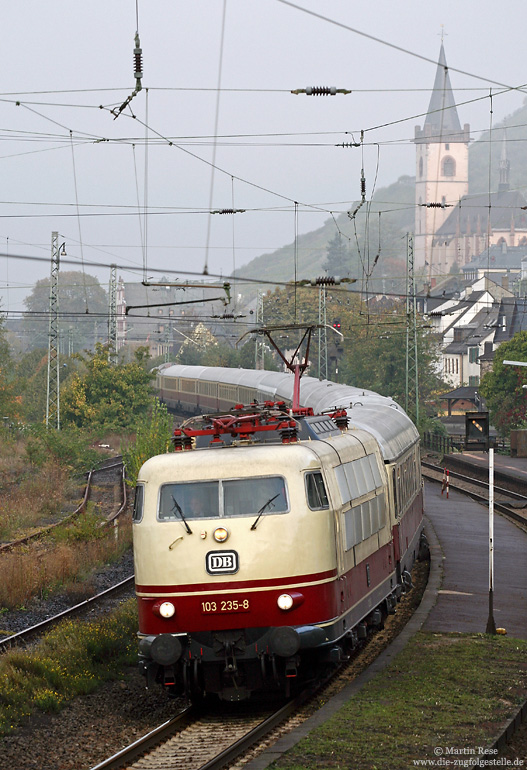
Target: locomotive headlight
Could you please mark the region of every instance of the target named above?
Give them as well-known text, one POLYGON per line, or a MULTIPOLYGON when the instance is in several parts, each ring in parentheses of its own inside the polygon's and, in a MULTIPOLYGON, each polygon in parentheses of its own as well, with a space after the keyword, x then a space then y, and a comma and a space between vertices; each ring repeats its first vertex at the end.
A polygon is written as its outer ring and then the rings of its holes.
POLYGON ((174 615, 175 611, 175 607, 170 601, 166 601, 161 603, 156 607, 154 605, 154 611, 157 610, 158 614, 162 617, 168 619, 174 615))
POLYGON ((219 543, 223 543, 228 539, 229 535, 228 530, 223 527, 219 527, 214 530, 213 535, 214 540, 219 543))
POLYGON ((279 608, 284 611, 290 610, 293 606, 294 601, 292 596, 288 594, 282 594, 277 598, 277 603, 279 608))
POLYGON ((278 597, 277 602, 278 607, 283 611, 288 611, 296 608, 303 604, 305 597, 301 592, 297 591, 291 591, 291 592, 282 594, 278 597))

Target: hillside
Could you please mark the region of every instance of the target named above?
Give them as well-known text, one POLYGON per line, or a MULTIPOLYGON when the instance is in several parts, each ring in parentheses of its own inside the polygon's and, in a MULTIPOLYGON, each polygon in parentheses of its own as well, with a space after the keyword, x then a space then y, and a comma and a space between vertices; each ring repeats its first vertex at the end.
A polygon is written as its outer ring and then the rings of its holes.
MULTIPOLYGON (((345 213, 336 218, 339 229, 349 241, 350 247, 348 277, 360 278, 362 274, 362 261, 372 263, 377 253, 379 244, 379 211, 381 224, 381 250, 375 274, 385 273, 391 275, 400 272, 400 260, 405 258, 406 244, 405 233, 413 228, 414 212, 415 179, 405 175, 392 185, 378 190, 370 207, 363 206, 357 215, 357 239, 352 222, 345 213)), ((322 227, 298 237, 298 278, 313 278, 324 273, 322 266, 326 259, 328 243, 338 232, 333 219, 329 218, 322 227)), ((273 252, 261 255, 237 271, 237 275, 247 278, 272 279, 282 281, 291 280, 294 276, 294 244, 290 243, 273 252)))
MULTIPOLYGON (((391 278, 391 289, 395 288, 394 281, 404 273, 406 249, 406 233, 414 230, 414 215, 415 177, 403 176, 393 184, 377 191, 369 211, 363 206, 357 216, 357 239, 352 224, 346 213, 337 218, 338 227, 349 239, 350 252, 348 276, 360 279, 363 274, 363 262, 367 271, 376 256, 379 240, 379 210, 381 214, 381 244, 380 255, 373 274, 374 279, 391 278)), ((487 192, 489 185, 489 148, 491 165, 491 190, 495 191, 498 185, 501 142, 506 127, 507 153, 510 164, 510 188, 523 190, 527 187, 527 164, 524 149, 527 138, 527 99, 523 106, 495 126, 492 131, 492 144, 489 143, 489 132, 485 132, 469 149, 469 188, 471 193, 487 192)), ((298 278, 313 278, 324 273, 322 266, 326 259, 328 245, 337 232, 333 219, 329 218, 322 227, 301 236, 298 240, 298 278)), ((261 255, 237 271, 239 277, 286 281, 294 278, 294 244, 290 243, 275 251, 261 255)))

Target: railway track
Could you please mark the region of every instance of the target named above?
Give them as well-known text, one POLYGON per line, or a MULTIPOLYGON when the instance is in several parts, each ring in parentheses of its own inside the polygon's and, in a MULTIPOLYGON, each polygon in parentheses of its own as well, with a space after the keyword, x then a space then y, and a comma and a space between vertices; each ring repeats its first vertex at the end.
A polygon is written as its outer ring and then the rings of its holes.
POLYGON ((125 480, 125 472, 122 458, 114 458, 105 461, 88 473, 82 501, 74 511, 66 515, 60 520, 26 536, 7 543, 0 544, 0 553, 10 551, 17 547, 37 540, 44 536, 57 527, 72 522, 85 510, 91 496, 93 488, 96 483, 119 484, 121 496, 121 503, 117 511, 107 518, 105 525, 111 524, 123 513, 127 505, 127 494, 125 480))
POLYGON ((281 723, 293 715, 312 694, 313 690, 308 690, 276 709, 258 709, 248 715, 239 707, 228 712, 222 711, 203 713, 193 705, 120 752, 99 764, 91 770, 118 770, 125 767, 130 770, 150 770, 157 767, 166 770, 219 770, 232 762, 264 738, 281 723))
POLYGON ((428 563, 416 563, 413 574, 414 588, 402 597, 395 615, 388 616, 384 630, 376 633, 339 669, 331 674, 326 681, 307 689, 296 697, 274 709, 261 706, 257 712, 254 701, 248 708, 242 704, 220 704, 218 709, 205 713, 197 707, 190 707, 131 745, 95 766, 91 770, 181 770, 218 770, 231 765, 242 757, 248 761, 278 739, 303 722, 358 675, 395 639, 412 615, 418 605, 427 582, 428 563))
MULTIPOLYGON (((494 490, 494 509, 518 524, 527 526, 527 496, 495 485, 494 490)), ((449 487, 468 495, 478 502, 488 505, 488 483, 470 476, 449 469, 449 487)), ((443 467, 422 461, 422 472, 425 479, 443 484, 445 471, 443 467)))
POLYGON ((5 637, 0 638, 0 654, 4 653, 11 648, 28 644, 64 620, 69 618, 85 616, 96 608, 100 608, 114 601, 118 597, 128 594, 132 597, 134 586, 134 576, 132 575, 111 587, 47 619, 28 628, 5 637))

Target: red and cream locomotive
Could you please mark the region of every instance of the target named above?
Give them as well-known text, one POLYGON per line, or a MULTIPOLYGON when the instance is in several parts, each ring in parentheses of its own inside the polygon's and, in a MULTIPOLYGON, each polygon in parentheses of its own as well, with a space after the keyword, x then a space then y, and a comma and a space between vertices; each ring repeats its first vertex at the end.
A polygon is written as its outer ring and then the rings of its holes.
POLYGON ((159 371, 157 385, 161 399, 178 410, 220 412, 235 403, 250 403, 251 407, 230 408, 227 414, 196 418, 175 431, 176 451, 148 459, 139 473, 133 518, 136 590, 139 609, 139 659, 148 684, 159 682, 173 694, 215 693, 224 700, 242 700, 259 691, 288 690, 294 678, 309 678, 318 665, 335 663, 383 621, 409 583, 411 568, 422 546, 423 502, 418 433, 411 421, 393 400, 365 391, 307 377, 301 380, 299 398, 291 375, 270 372, 171 365, 159 371))

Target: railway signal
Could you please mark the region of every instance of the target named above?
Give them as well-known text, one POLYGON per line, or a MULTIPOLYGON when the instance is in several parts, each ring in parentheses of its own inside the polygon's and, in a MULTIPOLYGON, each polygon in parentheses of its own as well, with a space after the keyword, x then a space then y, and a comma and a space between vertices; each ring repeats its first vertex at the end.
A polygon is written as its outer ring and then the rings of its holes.
POLYGON ((489 457, 489 605, 486 634, 496 634, 496 627, 493 612, 494 566, 494 451, 489 440, 489 412, 467 412, 465 416, 465 448, 474 451, 488 451, 489 457))

